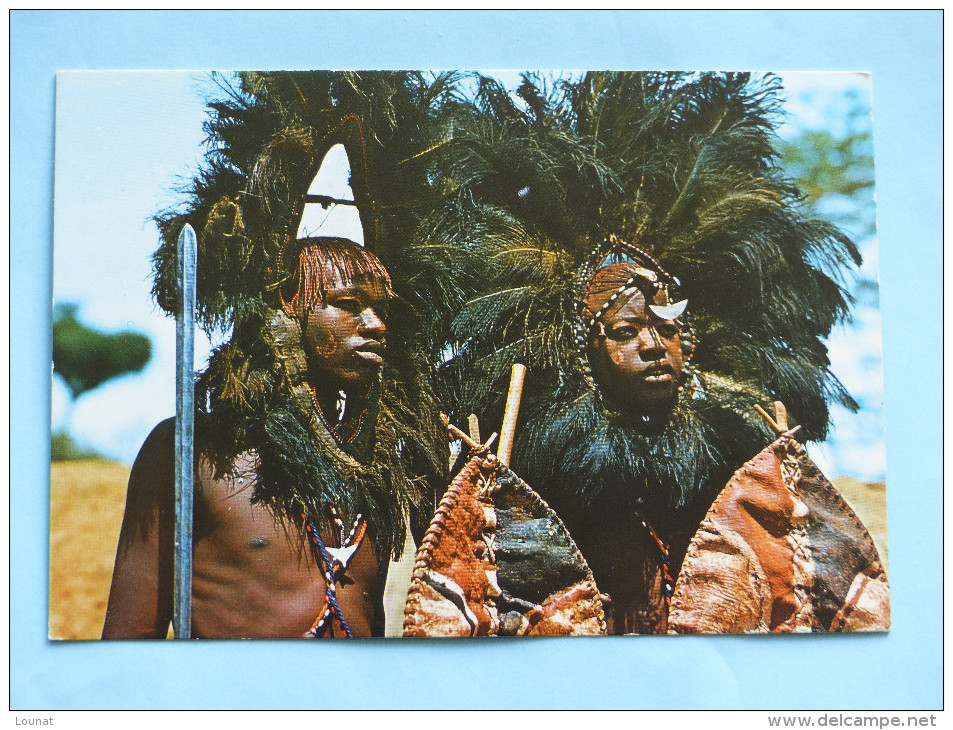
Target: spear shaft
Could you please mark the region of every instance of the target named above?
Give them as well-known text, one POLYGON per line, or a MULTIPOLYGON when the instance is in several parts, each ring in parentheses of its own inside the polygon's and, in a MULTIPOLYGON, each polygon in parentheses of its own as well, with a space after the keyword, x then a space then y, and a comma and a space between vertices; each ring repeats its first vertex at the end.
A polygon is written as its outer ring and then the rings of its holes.
POLYGON ((180 295, 176 323, 176 414, 175 437, 175 507, 173 628, 176 639, 190 639, 191 632, 192 554, 194 427, 194 342, 196 287, 196 256, 197 242, 195 232, 187 223, 181 231, 177 245, 177 282, 180 295))

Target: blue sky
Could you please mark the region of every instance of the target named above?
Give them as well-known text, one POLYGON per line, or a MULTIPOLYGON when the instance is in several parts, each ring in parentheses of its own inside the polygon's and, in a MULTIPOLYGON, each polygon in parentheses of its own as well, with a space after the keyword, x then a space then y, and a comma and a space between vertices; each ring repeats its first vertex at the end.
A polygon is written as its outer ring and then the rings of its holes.
MULTIPOLYGON (((151 215, 178 200, 173 190, 179 180, 198 168, 202 158, 202 123, 205 117, 203 95, 213 88, 204 74, 161 72, 64 72, 57 75, 56 102, 53 291, 55 300, 78 302, 83 322, 108 331, 130 328, 147 334, 153 342, 153 359, 142 373, 117 379, 79 398, 71 418, 75 437, 109 456, 130 464, 151 426, 174 412, 174 321, 159 311, 150 297, 150 257, 159 240, 151 215)), ((58 376, 53 377, 52 417, 54 428, 65 415, 68 396, 58 376)), ((197 362, 207 355, 208 342, 198 337, 197 362)))
MULTIPOLYGON (((157 309, 150 297, 150 257, 159 237, 150 216, 179 200, 174 187, 193 173, 201 164, 205 97, 217 88, 203 72, 63 72, 57 76, 56 117, 53 292, 56 301, 79 303, 81 321, 107 331, 134 329, 145 333, 153 340, 153 359, 142 373, 119 378, 81 397, 69 417, 74 437, 112 458, 130 463, 148 432, 159 421, 174 414, 174 322, 157 309)), ((815 457, 829 475, 846 474, 873 481, 884 478, 880 313, 867 308, 857 312, 854 328, 835 333, 830 342, 834 371, 866 407, 859 415, 835 411, 835 431, 827 443, 811 448, 815 457)), ((870 98, 869 76, 848 73, 782 73, 789 100, 790 120, 780 129, 781 135, 794 133, 798 128, 837 124, 821 111, 848 87, 859 88, 870 98)), ((68 412, 68 393, 57 375, 53 377, 52 427, 61 426, 68 412)), ((864 275, 877 280, 877 240, 861 241, 865 256, 864 275)), ((196 354, 197 367, 203 364, 211 346, 199 333, 196 354)), ((519 81, 517 72, 497 71, 493 73, 512 88, 519 81)))

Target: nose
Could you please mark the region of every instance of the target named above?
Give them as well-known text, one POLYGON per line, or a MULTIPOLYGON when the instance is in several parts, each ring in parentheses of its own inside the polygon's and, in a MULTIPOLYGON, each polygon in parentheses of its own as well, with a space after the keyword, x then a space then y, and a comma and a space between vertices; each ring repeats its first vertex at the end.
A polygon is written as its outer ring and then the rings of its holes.
POLYGON ((359 332, 362 336, 371 337, 378 340, 382 340, 386 332, 386 326, 384 322, 372 307, 368 307, 362 312, 358 329, 359 332))
POLYGON ((655 362, 664 359, 666 351, 661 338, 656 330, 653 326, 649 326, 642 329, 638 338, 638 350, 641 360, 648 362, 655 362))

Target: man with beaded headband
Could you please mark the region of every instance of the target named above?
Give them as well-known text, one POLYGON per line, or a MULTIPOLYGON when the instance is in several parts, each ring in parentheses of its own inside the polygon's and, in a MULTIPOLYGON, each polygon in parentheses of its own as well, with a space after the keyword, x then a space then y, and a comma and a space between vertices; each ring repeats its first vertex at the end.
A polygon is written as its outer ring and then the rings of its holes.
POLYGON ((768 426, 755 409, 779 400, 796 416, 803 437, 819 439, 827 433, 829 402, 857 407, 830 371, 824 338, 849 309, 843 276, 860 261, 855 246, 835 227, 813 216, 776 160, 772 139, 781 88, 777 79, 746 74, 591 72, 567 81, 526 73, 514 99, 487 79, 471 119, 457 124, 457 145, 447 153, 450 220, 467 219, 470 229, 435 227, 428 245, 466 251, 470 268, 460 279, 470 296, 447 328, 444 373, 459 395, 451 411, 499 417, 509 364, 520 361, 529 367, 511 465, 559 515, 587 561, 604 598, 608 632, 831 630, 862 574, 873 585, 869 626, 883 627, 883 574, 871 539, 848 507, 805 457, 782 416, 768 426), (740 606, 755 606, 746 622, 731 613, 740 606), (770 445, 773 427, 783 425, 781 437, 770 445), (769 463, 770 479, 757 469, 769 463), (730 552, 735 563, 717 562, 730 552))
MULTIPOLYGON (((612 248, 608 264, 605 260, 588 281, 579 303, 579 337, 583 366, 605 405, 618 413, 618 418, 643 437, 662 432, 685 385, 694 345, 692 337, 680 318, 686 317, 687 300, 672 302, 671 295, 678 282, 660 267, 656 261, 643 252, 612 236, 607 242, 612 248), (635 259, 622 262, 627 254, 635 259)), ((607 612, 613 620, 609 630, 641 633, 657 631, 664 625, 664 603, 670 599, 674 584, 673 552, 683 550, 695 529, 694 519, 680 524, 642 495, 634 511, 645 531, 633 534, 630 518, 617 525, 603 513, 598 530, 585 521, 576 524, 576 509, 567 510, 565 520, 598 577, 600 588, 612 597, 607 612), (607 542, 614 547, 609 555, 599 547, 607 542)))
MULTIPOLYGON (((560 497, 552 500, 563 507, 563 517, 609 599, 606 609, 610 633, 882 630, 889 627, 889 588, 876 547, 860 520, 792 438, 799 428, 788 430, 786 410, 778 403, 777 422, 770 422, 781 436, 737 470, 709 507, 711 491, 703 490, 672 511, 647 482, 640 485, 629 475, 611 475, 611 439, 600 433, 603 480, 621 482, 630 498, 617 493, 584 514, 560 497)), ((702 402, 706 397, 689 366, 697 343, 687 324, 687 300, 672 302, 671 292, 679 283, 650 256, 612 236, 606 242, 612 252, 589 279, 579 303, 578 339, 583 368, 604 413, 617 422, 615 437, 652 440, 665 433, 679 398, 702 402)))
POLYGON ((696 342, 688 322, 688 300, 678 297, 680 282, 645 252, 612 234, 596 249, 577 274, 577 318, 575 323, 578 367, 584 374, 587 393, 575 399, 569 416, 563 401, 529 423, 528 452, 535 448, 561 454, 542 475, 540 459, 527 465, 585 556, 606 599, 605 606, 609 633, 653 633, 665 630, 667 610, 681 558, 705 511, 698 502, 699 490, 672 491, 671 470, 664 462, 689 445, 690 437, 670 423, 679 398, 684 399, 676 421, 704 400, 693 398, 691 364, 696 342), (570 494, 566 487, 576 479, 580 481, 570 494), (579 501, 580 494, 588 501, 583 509, 579 501))
MULTIPOLYGON (((603 397, 620 409, 638 418, 647 432, 663 425, 673 407, 694 348, 691 335, 684 329, 680 320, 686 312, 687 300, 672 303, 669 290, 678 283, 643 252, 626 246, 628 250, 640 257, 650 268, 633 261, 605 264, 593 274, 580 301, 580 344, 595 386, 601 386, 603 397)), ((626 245, 612 237, 616 246, 626 245)))

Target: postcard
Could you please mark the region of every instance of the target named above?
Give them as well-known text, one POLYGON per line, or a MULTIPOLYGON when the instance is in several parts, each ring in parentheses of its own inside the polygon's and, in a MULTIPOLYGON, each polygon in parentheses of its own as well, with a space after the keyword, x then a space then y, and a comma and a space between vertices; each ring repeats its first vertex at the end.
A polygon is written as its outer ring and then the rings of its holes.
POLYGON ((53 639, 451 637, 888 631, 890 624, 881 348, 870 75, 844 72, 423 71, 63 72, 57 76, 56 123, 49 638, 53 639))

